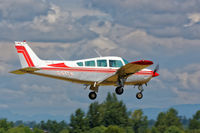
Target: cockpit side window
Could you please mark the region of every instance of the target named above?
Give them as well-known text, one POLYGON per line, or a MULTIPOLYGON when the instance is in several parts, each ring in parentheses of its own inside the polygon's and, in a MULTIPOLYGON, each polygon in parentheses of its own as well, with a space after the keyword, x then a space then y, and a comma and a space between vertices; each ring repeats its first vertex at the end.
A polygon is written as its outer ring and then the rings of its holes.
POLYGON ((85 66, 94 67, 95 67, 95 61, 93 60, 91 61, 85 61, 85 66))
POLYGON ((83 66, 83 62, 77 62, 78 67, 79 66, 83 66))
POLYGON ((97 66, 100 67, 107 67, 107 60, 97 60, 97 66))
POLYGON ((120 67, 124 65, 122 63, 121 60, 109 60, 109 66, 112 67, 120 67))

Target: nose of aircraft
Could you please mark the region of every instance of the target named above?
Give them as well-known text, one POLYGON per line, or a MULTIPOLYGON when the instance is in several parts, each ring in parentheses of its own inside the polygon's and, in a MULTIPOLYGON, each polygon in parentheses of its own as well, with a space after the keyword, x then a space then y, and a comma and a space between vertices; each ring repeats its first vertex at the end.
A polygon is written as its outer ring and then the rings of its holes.
POLYGON ((159 76, 159 73, 155 72, 156 73, 153 73, 152 77, 156 77, 159 76))

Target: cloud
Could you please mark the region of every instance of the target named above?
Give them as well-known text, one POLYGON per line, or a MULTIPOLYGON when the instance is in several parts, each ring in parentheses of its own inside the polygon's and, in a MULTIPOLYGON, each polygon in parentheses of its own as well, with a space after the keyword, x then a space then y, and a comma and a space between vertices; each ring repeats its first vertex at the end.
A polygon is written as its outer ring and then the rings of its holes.
MULTIPOLYGON (((199 1, 194 0, 188 1, 170 0, 166 1, 164 0, 156 1, 156 2, 152 0, 127 0, 123 1, 117 0, 104 0, 98 1, 92 0, 89 0, 85 1, 88 8, 98 9, 111 15, 114 22, 123 25, 133 28, 146 30, 148 33, 157 37, 167 37, 165 38, 174 37, 182 37, 191 39, 198 39, 200 35, 193 34, 192 29, 190 30, 184 28, 184 25, 188 23, 188 14, 193 14, 193 15, 189 15, 189 18, 193 20, 192 21, 190 25, 196 21, 198 21, 198 14, 194 15, 194 11, 195 12, 199 13, 200 9, 198 8, 199 2, 199 1)), ((193 28, 195 29, 199 32, 200 29, 198 25, 197 27, 193 28)))
POLYGON ((1 17, 2 20, 7 20, 12 23, 20 22, 29 21, 33 20, 35 16, 42 15, 48 14, 47 13, 49 9, 49 3, 48 3, 43 0, 20 0, 16 1, 14 0, 10 0, 8 1, 1 1, 0 7, 1 17))
MULTIPOLYGON (((76 19, 78 19, 71 16, 70 12, 59 9, 61 8, 55 5, 46 2, 42 2, 47 5, 48 5, 46 10, 44 12, 46 13, 40 13, 38 8, 38 13, 33 14, 29 14, 31 17, 31 19, 27 18, 27 20, 23 20, 19 22, 16 20, 9 17, 7 18, 2 18, 2 21, 0 21, 0 31, 1 29, 0 38, 2 40, 8 41, 21 40, 44 41, 51 42, 70 42, 79 41, 85 39, 92 39, 98 36, 96 33, 91 31, 82 25, 78 23, 76 19)), ((23 1, 22 3, 33 5, 31 0, 26 2, 23 1)), ((26 8, 19 6, 19 8, 22 9, 30 11, 31 8, 29 9, 24 5, 26 8)), ((15 2, 11 0, 10 5, 15 4, 15 2)), ((35 3, 33 7, 37 6, 37 1, 35 6, 35 3)), ((27 13, 28 14, 25 10, 23 13, 27 13)), ((17 15, 15 16, 21 16, 19 15, 15 14, 17 15)), ((18 4, 15 6, 18 7, 18 4)), ((43 7, 41 7, 42 5, 37 8, 43 7)), ((23 12, 20 10, 19 12, 23 12)), ((18 13, 18 12, 17 10, 16 13, 18 13)))
POLYGON ((185 67, 173 70, 166 69, 162 69, 158 72, 160 73, 159 81, 161 85, 165 85, 162 87, 164 88, 163 90, 167 89, 177 95, 177 96, 173 98, 177 105, 178 104, 190 104, 198 103, 199 101, 199 96, 198 96, 200 92, 199 88, 200 84, 199 82, 200 80, 200 69, 199 64, 193 64, 185 66, 185 67))
POLYGON ((200 22, 200 13, 192 13, 194 14, 189 14, 188 17, 190 19, 190 23, 188 24, 186 24, 183 26, 188 27, 200 22))

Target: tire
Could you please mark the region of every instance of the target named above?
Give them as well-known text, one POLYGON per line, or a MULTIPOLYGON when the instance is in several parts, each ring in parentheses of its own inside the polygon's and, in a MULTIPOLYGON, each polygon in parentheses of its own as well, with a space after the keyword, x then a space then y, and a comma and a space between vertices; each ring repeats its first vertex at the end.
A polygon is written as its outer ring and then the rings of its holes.
POLYGON ((139 91, 136 95, 137 100, 138 99, 142 99, 143 98, 143 94, 140 92, 139 91))
POLYGON ((90 92, 89 94, 89 98, 92 100, 96 99, 97 95, 95 92, 90 92))
POLYGON ((124 91, 123 87, 117 87, 115 90, 116 94, 121 95, 124 91))

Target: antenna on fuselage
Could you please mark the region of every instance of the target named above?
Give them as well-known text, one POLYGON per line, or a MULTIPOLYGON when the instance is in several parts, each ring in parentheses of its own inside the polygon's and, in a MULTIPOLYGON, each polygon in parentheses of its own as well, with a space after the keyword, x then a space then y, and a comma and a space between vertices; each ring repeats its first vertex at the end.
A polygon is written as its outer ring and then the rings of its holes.
POLYGON ((102 56, 99 52, 99 50, 98 52, 95 48, 94 50, 99 57, 103 57, 102 56))

